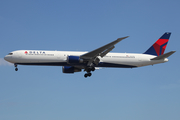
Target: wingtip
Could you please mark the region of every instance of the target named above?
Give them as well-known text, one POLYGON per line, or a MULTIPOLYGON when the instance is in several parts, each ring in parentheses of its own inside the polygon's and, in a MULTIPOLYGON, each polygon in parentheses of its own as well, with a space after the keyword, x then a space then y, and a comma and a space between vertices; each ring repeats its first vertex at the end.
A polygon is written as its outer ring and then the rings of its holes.
POLYGON ((128 38, 130 36, 127 36, 123 38, 128 38))
POLYGON ((130 37, 128 36, 124 37, 122 37, 117 39, 117 40, 120 39, 120 40, 130 37))
POLYGON ((171 51, 175 53, 177 51, 171 51))

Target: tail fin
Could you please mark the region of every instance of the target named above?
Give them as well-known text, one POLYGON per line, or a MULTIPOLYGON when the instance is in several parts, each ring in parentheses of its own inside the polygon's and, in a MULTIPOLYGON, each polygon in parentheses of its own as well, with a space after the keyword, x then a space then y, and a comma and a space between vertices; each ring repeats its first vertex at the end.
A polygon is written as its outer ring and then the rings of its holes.
POLYGON ((165 32, 167 33, 164 33, 151 47, 143 54, 148 54, 158 56, 163 55, 166 48, 167 44, 169 40, 169 38, 171 34, 172 33, 165 32))

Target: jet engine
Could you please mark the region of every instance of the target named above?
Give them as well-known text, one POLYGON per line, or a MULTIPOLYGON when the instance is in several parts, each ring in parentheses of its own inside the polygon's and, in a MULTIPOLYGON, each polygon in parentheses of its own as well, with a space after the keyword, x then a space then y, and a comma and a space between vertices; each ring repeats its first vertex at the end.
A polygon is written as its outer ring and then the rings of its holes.
POLYGON ((69 64, 82 63, 83 61, 84 60, 79 58, 81 57, 77 56, 68 56, 67 59, 67 63, 69 64))
POLYGON ((81 69, 70 66, 63 66, 62 69, 63 73, 68 73, 81 72, 81 69))

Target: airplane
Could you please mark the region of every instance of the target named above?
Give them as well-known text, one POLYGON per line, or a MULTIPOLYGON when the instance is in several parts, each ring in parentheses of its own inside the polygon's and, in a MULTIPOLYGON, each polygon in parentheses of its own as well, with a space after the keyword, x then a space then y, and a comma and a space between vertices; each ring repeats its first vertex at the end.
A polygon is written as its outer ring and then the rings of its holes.
POLYGON ((70 73, 81 72, 83 69, 86 73, 84 75, 85 78, 89 77, 93 74, 91 72, 96 70, 97 69, 105 67, 120 68, 133 68, 151 65, 167 62, 168 60, 167 58, 171 55, 177 51, 172 51, 164 54, 169 38, 171 34, 170 32, 166 32, 145 52, 141 54, 129 53, 113 53, 109 52, 114 49, 116 44, 129 36, 123 37, 109 43, 103 46, 89 52, 66 51, 56 51, 34 50, 20 50, 14 51, 5 56, 4 59, 9 62, 14 64, 15 68, 15 71, 18 71, 17 65, 33 65, 54 66, 62 66, 62 69, 63 73, 70 73))

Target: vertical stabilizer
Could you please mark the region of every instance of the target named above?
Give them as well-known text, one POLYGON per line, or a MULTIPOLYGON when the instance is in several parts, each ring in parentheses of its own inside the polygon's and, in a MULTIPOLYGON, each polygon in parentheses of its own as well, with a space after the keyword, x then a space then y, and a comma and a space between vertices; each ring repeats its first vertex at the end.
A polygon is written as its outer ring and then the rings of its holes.
POLYGON ((167 32, 165 33, 151 46, 144 54, 148 54, 158 56, 163 55, 165 50, 171 34, 170 32, 167 32))

